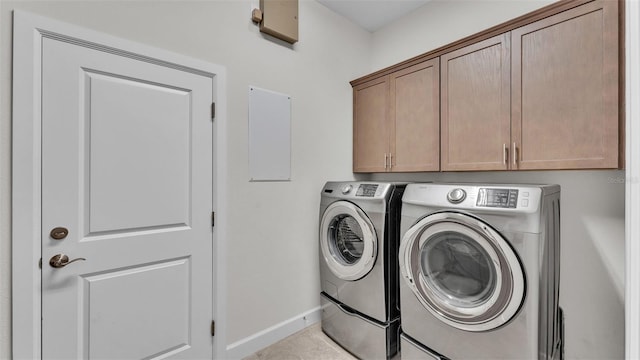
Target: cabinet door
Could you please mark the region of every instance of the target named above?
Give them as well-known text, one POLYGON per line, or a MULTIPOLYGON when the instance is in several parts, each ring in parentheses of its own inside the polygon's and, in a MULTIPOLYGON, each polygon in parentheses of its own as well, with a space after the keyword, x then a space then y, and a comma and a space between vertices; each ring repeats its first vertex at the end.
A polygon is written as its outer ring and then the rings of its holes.
POLYGON ((389 77, 385 76, 357 86, 353 90, 354 101, 353 130, 353 172, 383 172, 387 170, 387 160, 389 152, 389 123, 388 119, 389 99, 389 77))
POLYGON ((617 25, 618 1, 604 0, 584 5, 517 29, 512 32, 513 59, 512 86, 512 110, 513 140, 519 151, 517 160, 519 169, 566 169, 589 168, 618 168, 618 123, 618 30, 617 25))
POLYGON ((441 56, 441 112, 442 122, 441 143, 442 171, 479 170, 508 170, 508 148, 510 141, 510 63, 509 34, 507 33, 483 41, 441 56))
POLYGON ((391 169, 395 172, 430 171, 438 171, 440 163, 439 144, 440 131, 439 94, 439 59, 435 58, 402 70, 390 75, 390 92, 391 106, 390 111, 391 133, 391 169))

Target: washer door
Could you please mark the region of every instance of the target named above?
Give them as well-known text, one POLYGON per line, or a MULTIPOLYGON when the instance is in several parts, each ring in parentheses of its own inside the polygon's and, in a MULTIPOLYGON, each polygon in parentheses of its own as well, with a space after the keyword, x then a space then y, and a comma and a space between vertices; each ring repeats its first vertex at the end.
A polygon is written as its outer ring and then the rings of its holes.
POLYGON ((521 263, 508 242, 496 231, 481 220, 469 215, 455 212, 440 212, 427 216, 410 228, 405 234, 401 242, 399 260, 401 272, 404 280, 424 306, 435 316, 442 321, 456 328, 469 331, 486 331, 499 327, 507 322, 516 314, 524 300, 525 292, 525 279, 521 263))
POLYGON ((362 210, 352 203, 345 201, 338 201, 327 207, 321 219, 320 232, 320 247, 325 261, 331 271, 339 278, 345 280, 357 280, 365 276, 374 266, 377 253, 377 239, 374 227, 370 220, 362 210))

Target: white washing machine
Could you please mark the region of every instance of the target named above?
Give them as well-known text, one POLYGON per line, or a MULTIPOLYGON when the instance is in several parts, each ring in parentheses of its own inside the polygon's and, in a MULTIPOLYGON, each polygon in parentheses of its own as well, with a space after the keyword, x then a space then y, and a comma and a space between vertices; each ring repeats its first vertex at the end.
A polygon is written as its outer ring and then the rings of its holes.
POLYGON ((443 358, 458 359, 558 359, 562 353, 562 333, 561 312, 558 305, 560 258, 560 187, 556 185, 428 184, 409 184, 404 192, 401 222, 402 237, 399 251, 401 311, 402 315, 402 354, 430 360, 443 358))
POLYGON ((323 331, 344 348, 361 359, 387 359, 397 353, 400 319, 398 296, 398 256, 400 208, 405 184, 370 182, 327 182, 321 194, 319 243, 320 247, 320 257, 322 324, 323 331))

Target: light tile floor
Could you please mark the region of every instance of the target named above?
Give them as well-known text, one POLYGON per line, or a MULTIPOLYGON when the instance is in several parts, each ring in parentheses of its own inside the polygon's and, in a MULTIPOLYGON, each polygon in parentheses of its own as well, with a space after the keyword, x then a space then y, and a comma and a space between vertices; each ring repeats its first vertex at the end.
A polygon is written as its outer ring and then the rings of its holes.
POLYGON ((356 360, 356 358, 334 342, 322 332, 320 323, 316 323, 280 341, 245 358, 242 360, 356 360))

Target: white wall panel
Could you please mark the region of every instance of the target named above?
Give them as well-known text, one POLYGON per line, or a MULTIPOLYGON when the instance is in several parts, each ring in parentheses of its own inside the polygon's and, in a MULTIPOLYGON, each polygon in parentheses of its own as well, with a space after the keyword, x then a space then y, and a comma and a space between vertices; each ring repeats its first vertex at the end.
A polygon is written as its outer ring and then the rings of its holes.
POLYGON ((287 181, 291 179, 291 96, 251 86, 248 92, 249 105, 248 109, 249 127, 249 168, 251 181, 287 181))

